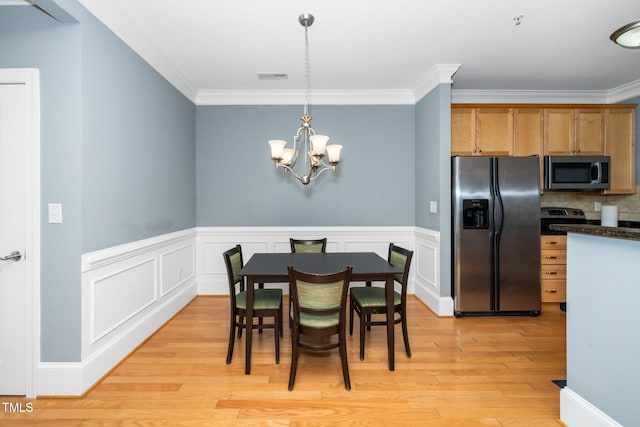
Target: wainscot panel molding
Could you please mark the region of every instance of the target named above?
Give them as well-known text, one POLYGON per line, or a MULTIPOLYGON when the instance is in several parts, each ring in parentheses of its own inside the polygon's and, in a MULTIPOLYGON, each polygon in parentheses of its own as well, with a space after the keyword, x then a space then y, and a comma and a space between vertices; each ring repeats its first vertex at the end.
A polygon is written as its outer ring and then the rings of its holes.
POLYGON ((614 420, 606 414, 569 388, 565 386, 560 393, 560 408, 561 420, 565 425, 570 426, 610 427, 622 427, 622 425, 614 420))
POLYGON ((444 297, 440 296, 441 292, 440 273, 440 232, 418 227, 415 230, 415 247, 414 260, 415 276, 414 283, 415 287, 414 294, 439 316, 453 316, 453 301, 451 297, 444 297))
MULTIPOLYGON (((390 242, 415 251, 409 278, 408 293, 414 294, 439 315, 453 315, 451 297, 439 297, 440 285, 439 281, 440 233, 435 231, 413 227, 198 227, 84 254, 81 260, 82 292, 81 327, 81 362, 42 362, 38 364, 36 376, 36 396, 81 396, 186 305, 197 295, 228 295, 228 285, 222 252, 241 243, 245 260, 257 252, 290 252, 289 238, 309 238, 328 237, 327 252, 346 252, 373 251, 386 259, 390 242)), ((287 284, 278 285, 287 293, 287 284)))
MULTIPOLYGON (((198 258, 197 263, 198 295, 226 295, 229 291, 225 265, 222 257, 222 253, 238 244, 242 245, 243 257, 246 263, 253 253, 290 252, 289 238, 309 239, 327 237, 327 252, 374 252, 386 259, 388 254, 388 247, 391 242, 412 250, 415 246, 414 227, 381 227, 206 227, 198 228, 197 249, 198 258)), ((413 279, 415 267, 412 266, 408 289, 408 293, 414 293, 413 279)), ((288 285, 273 285, 288 293, 288 285)))
POLYGON ((81 363, 40 363, 38 371, 38 395, 78 395, 82 394, 195 297, 197 293, 196 273, 196 229, 192 228, 85 254, 82 256, 81 363))

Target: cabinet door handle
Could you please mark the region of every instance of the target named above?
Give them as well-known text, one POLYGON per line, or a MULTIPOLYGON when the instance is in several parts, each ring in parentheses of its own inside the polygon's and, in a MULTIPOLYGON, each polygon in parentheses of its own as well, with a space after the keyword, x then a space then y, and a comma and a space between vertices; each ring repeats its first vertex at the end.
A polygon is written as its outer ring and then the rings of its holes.
POLYGON ((555 289, 546 289, 545 292, 548 293, 556 293, 559 292, 555 289))
POLYGON ((550 256, 548 255, 544 258, 549 259, 557 259, 557 256, 550 256))
POLYGON ((556 271, 546 271, 545 274, 550 275, 556 275, 559 273, 556 271))
POLYGON ((556 241, 546 241, 545 243, 549 245, 555 245, 559 243, 556 241))

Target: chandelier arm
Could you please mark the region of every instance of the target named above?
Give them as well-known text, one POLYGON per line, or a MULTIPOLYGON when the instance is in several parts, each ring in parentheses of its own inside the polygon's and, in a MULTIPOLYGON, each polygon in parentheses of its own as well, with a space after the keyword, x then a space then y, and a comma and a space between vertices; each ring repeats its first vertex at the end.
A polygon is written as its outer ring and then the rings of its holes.
POLYGON ((329 170, 334 170, 335 172, 335 168, 331 166, 324 166, 324 163, 322 168, 317 168, 310 178, 311 181, 314 180, 321 175, 324 171, 329 170))

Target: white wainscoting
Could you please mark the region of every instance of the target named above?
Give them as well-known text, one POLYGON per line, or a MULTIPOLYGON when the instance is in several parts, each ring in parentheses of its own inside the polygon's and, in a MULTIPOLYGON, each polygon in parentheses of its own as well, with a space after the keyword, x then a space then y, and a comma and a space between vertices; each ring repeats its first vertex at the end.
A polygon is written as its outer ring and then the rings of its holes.
POLYGON ((414 256, 415 274, 415 295, 439 316, 453 316, 453 301, 451 297, 441 297, 441 292, 440 269, 440 233, 429 229, 419 228, 415 228, 415 252, 414 256))
MULTIPOLYGON (((416 295, 438 315, 452 315, 451 298, 439 296, 440 284, 439 264, 440 248, 438 232, 412 227, 198 227, 85 254, 82 257, 81 361, 70 363, 39 363, 37 377, 37 395, 81 395, 107 373, 197 295, 227 295, 228 285, 222 252, 241 243, 246 262, 256 252, 290 252, 289 238, 328 238, 327 251, 332 252, 374 251, 386 259, 390 241, 415 251, 410 274, 408 292, 416 295)), ((282 289, 288 291, 283 283, 282 289)))
MULTIPOLYGON (((239 243, 242 247, 243 257, 246 263, 253 253, 290 252, 289 238, 310 239, 328 237, 326 252, 375 252, 386 259, 390 242, 409 249, 414 248, 414 227, 227 227, 203 227, 198 229, 197 260, 198 294, 203 295, 227 295, 229 291, 225 265, 221 254, 239 243)), ((413 284, 410 279, 408 292, 413 293, 413 284)), ((288 287, 284 285, 277 285, 287 293, 288 287)))
POLYGON ((81 395, 197 295, 196 273, 196 229, 189 229, 82 255, 81 363, 40 363, 38 371, 38 395, 81 395))

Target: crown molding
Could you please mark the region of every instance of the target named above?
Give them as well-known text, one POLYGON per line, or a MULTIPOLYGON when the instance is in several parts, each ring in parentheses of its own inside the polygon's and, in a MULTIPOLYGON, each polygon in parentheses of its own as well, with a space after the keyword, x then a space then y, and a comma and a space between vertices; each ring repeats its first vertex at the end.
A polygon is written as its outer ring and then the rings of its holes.
POLYGON ((513 104, 522 103, 577 103, 611 104, 622 102, 640 96, 640 80, 637 80, 610 90, 592 91, 559 91, 551 90, 547 91, 531 90, 452 90, 452 103, 509 103, 513 104))
POLYGON ((608 91, 549 91, 527 90, 452 90, 452 103, 507 103, 511 104, 524 103, 607 103, 608 91))
MULTIPOLYGON (((296 105, 304 103, 305 95, 304 90, 274 91, 257 90, 253 91, 213 90, 199 90, 196 98, 195 105, 296 105)), ((413 105, 416 101, 413 91, 409 90, 319 90, 310 92, 310 103, 316 105, 413 105)))
POLYGON ((193 84, 174 66, 154 44, 149 41, 126 16, 113 3, 102 0, 78 0, 82 5, 89 10, 90 13, 97 17, 126 44, 180 92, 194 103, 197 95, 197 90, 193 84))
POLYGON ((616 103, 626 101, 633 98, 640 96, 640 79, 635 81, 634 81, 610 90, 608 93, 608 103, 616 103))
POLYGON ((453 75, 457 72, 461 65, 462 64, 437 64, 428 72, 424 81, 418 86, 414 92, 415 103, 417 102, 430 92, 437 86, 440 84, 452 84, 453 75))

